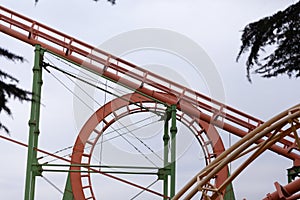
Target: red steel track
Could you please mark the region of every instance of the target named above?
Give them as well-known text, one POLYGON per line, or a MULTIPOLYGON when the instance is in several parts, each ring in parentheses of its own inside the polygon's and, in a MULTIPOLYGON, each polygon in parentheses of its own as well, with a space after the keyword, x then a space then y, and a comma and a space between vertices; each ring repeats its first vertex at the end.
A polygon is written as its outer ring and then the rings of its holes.
MULTIPOLYGON (((178 109, 183 110, 184 112, 223 129, 238 136, 242 137, 263 123, 263 121, 256 118, 231 107, 214 100, 198 92, 180 85, 141 68, 118 57, 112 55, 99 49, 47 26, 19 14, 15 12, 0 6, 0 31, 29 44, 34 45, 39 44, 48 51, 53 53, 96 73, 128 87, 141 93, 147 96, 169 105, 177 104, 178 109), (166 94, 171 94, 174 98, 168 98, 166 94)), ((299 162, 300 156, 289 151, 293 146, 294 138, 289 139, 282 139, 278 144, 271 147, 270 150, 291 159, 299 162)))
MULTIPOLYGON (((128 115, 140 112, 147 112, 151 111, 157 113, 165 113, 165 107, 152 100, 137 93, 131 93, 115 99, 109 102, 97 110, 86 122, 78 135, 73 148, 72 159, 72 163, 82 163, 86 165, 90 165, 91 159, 95 145, 96 145, 99 138, 109 126, 110 126, 117 120, 128 115), (98 131, 96 127, 100 122, 104 122, 104 127, 98 131), (136 105, 143 105, 143 108, 140 107, 136 105), (114 117, 108 117, 112 115, 114 117), (91 147, 93 148, 86 148, 91 147)), ((217 130, 206 122, 188 116, 183 113, 177 113, 177 120, 180 121, 191 130, 198 139, 199 143, 202 145, 206 160, 206 164, 209 164, 225 150, 222 141, 219 136, 217 130), (209 149, 212 149, 212 153, 209 149)), ((78 199, 91 199, 95 200, 95 198, 89 174, 77 173, 71 173, 71 178, 73 193, 78 199), (81 181, 84 177, 89 179, 88 184, 81 181), (88 194, 88 197, 84 194, 88 194)), ((219 186, 227 179, 229 168, 226 166, 219 171, 215 177, 215 185, 219 186)), ((80 170, 79 166, 75 167, 71 167, 70 170, 75 171, 80 170)))
MULTIPOLYGON (((126 87, 154 101, 167 105, 177 105, 177 109, 190 116, 227 131, 240 137, 243 137, 256 128, 263 124, 263 121, 217 101, 206 96, 198 92, 180 85, 126 61, 61 32, 33 20, 1 6, 0 7, 0 28, 1 32, 31 45, 38 44, 49 52, 63 58, 88 70, 126 87)), ((300 155, 291 150, 295 148, 295 137, 291 134, 281 139, 268 149, 294 161, 295 166, 300 166, 300 155)), ((272 134, 268 134, 264 137, 256 142, 261 143, 267 140, 272 134)))

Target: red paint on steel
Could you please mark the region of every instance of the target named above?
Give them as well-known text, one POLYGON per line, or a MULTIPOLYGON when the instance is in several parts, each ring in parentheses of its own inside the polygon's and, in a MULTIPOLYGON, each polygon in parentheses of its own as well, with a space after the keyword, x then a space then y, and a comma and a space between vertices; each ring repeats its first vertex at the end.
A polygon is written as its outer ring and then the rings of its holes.
MULTIPOLYGON (((188 88, 182 86, 143 69, 126 61, 69 36, 61 32, 37 22, 29 18, 10 10, 0 6, 0 31, 31 45, 39 44, 48 51, 58 55, 66 59, 79 65, 83 65, 86 69, 107 77, 112 80, 123 84, 144 94, 170 105, 179 102, 177 108, 190 115, 196 117, 206 122, 219 127, 241 137, 245 136, 249 132, 264 122, 231 107, 214 100, 188 88), (214 120, 216 113, 222 120, 214 120), (174 98, 168 98, 167 94, 171 95, 174 98), (94 66, 91 61, 98 64, 94 66), (101 68, 99 64, 106 65, 101 68), (126 76, 132 78, 126 80, 126 76), (171 85, 167 88, 165 85, 171 85), (92 53, 96 52, 97 56, 92 53), (131 81, 133 79, 136 81, 131 81)), ((281 139, 277 145, 274 145, 269 149, 288 158, 293 160, 295 165, 300 163, 300 158, 298 154, 289 151, 293 146, 293 142, 295 139, 293 135, 289 135, 287 139, 281 139)), ((265 141, 261 139, 259 142, 265 141)))
POLYGON ((297 179, 290 183, 285 186, 282 186, 277 182, 274 183, 276 190, 275 192, 267 194, 267 198, 266 196, 263 200, 272 200, 289 199, 299 199, 296 197, 299 197, 299 194, 294 196, 293 196, 295 193, 300 191, 300 178, 297 179))
MULTIPOLYGON (((169 105, 180 102, 177 108, 192 116, 198 117, 202 120, 220 127, 229 132, 242 137, 255 128, 262 124, 262 121, 229 106, 227 106, 204 95, 166 79, 110 54, 65 34, 1 6, 0 7, 0 18, 1 22, 0 27, 0 31, 18 39, 32 45, 39 44, 44 48, 51 52, 79 65, 83 65, 86 69, 107 77, 112 80, 123 84, 142 93, 154 98, 169 105), (175 98, 169 99, 162 93, 171 94, 175 98), (222 120, 213 120, 217 112, 222 120), (90 64, 93 62, 98 64, 90 64), (131 81, 133 78, 135 81, 131 81), (185 105, 187 102, 187 108, 185 105), (169 87, 164 86, 169 85, 169 87)), ((300 155, 293 153, 289 153, 288 149, 294 144, 290 141, 294 139, 293 135, 290 135, 291 139, 283 139, 279 142, 282 146, 274 145, 269 149, 297 162, 300 160, 300 155)))
MULTIPOLYGON (((82 158, 86 143, 92 143, 93 147, 91 148, 93 149, 96 144, 99 137, 102 132, 112 124, 116 120, 113 119, 105 125, 101 131, 97 132, 100 135, 93 142, 88 142, 90 135, 94 132, 97 125, 113 112, 118 110, 124 107, 128 107, 129 105, 136 104, 142 105, 145 103, 153 102, 154 101, 141 95, 137 93, 128 94, 121 97, 113 100, 97 110, 87 121, 82 128, 78 136, 74 145, 72 157, 72 163, 81 163, 82 158)), ((220 137, 218 133, 215 128, 206 122, 199 120, 198 123, 205 131, 212 144, 214 156, 215 157, 224 151, 224 146, 220 137)), ((85 199, 82 182, 80 173, 71 173, 71 182, 75 199, 85 199)), ((227 177, 228 175, 228 167, 224 167, 216 176, 216 185, 220 186, 227 177)), ((130 114, 130 110, 126 110, 121 117, 123 117, 130 114)), ((145 112, 148 110, 139 108, 136 112, 145 112)), ((80 170, 80 167, 71 167, 71 170, 80 170)), ((118 120, 121 116, 117 116, 118 120)), ((88 165, 89 163, 83 163, 88 165)), ((91 151, 90 154, 92 154, 92 149, 91 151)))
MULTIPOLYGON (((35 148, 36 151, 40 152, 53 157, 67 162, 71 162, 72 161, 67 159, 56 155, 48 152, 41 149, 39 149, 35 148)), ((13 139, 6 137, 2 135, 0 135, 0 138, 4 139, 8 141, 12 142, 25 147, 28 147, 28 144, 23 143, 13 139)))
MULTIPOLYGON (((83 168, 88 168, 89 170, 103 175, 116 180, 122 182, 129 184, 135 187, 139 188, 143 190, 148 190, 148 191, 158 195, 164 197, 164 196, 159 193, 156 192, 151 190, 149 191, 149 189, 145 188, 133 183, 109 174, 102 172, 99 170, 89 167, 85 167, 83 168)), ((41 149, 36 149, 36 151, 40 152, 53 157, 60 160, 71 163, 71 160, 69 160, 63 157, 53 154, 41 149)), ((13 139, 6 137, 2 135, 0 135, 0 138, 4 139, 8 141, 12 142, 25 147, 28 147, 28 145, 26 144, 13 139)), ((79 163, 75 163, 75 162, 71 164, 81 164, 79 163)))
MULTIPOLYGON (((88 120, 84 125, 81 130, 78 136, 74 145, 71 159, 71 163, 82 163, 82 157, 84 152, 85 146, 88 140, 90 135, 95 129, 98 124, 107 116, 120 106, 122 107, 128 105, 128 101, 134 102, 140 102, 140 98, 144 97, 134 95, 130 95, 123 98, 118 98, 108 103, 104 106, 97 110, 88 120), (123 100, 127 98, 129 101, 123 100)), ((85 199, 85 195, 83 191, 83 187, 81 179, 81 174, 79 173, 71 172, 70 174, 71 182, 73 193, 75 200, 80 199, 85 199)), ((154 194, 160 196, 164 197, 164 195, 144 187, 139 186, 134 183, 134 186, 154 194)), ((80 170, 80 167, 76 166, 71 166, 70 170, 80 170)), ((127 182, 121 181, 128 184, 133 185, 131 182, 127 182)), ((106 128, 107 127, 111 124, 107 124, 106 128)), ((83 164, 89 164, 88 162, 83 164)), ((94 142, 93 146, 96 144, 94 142)))

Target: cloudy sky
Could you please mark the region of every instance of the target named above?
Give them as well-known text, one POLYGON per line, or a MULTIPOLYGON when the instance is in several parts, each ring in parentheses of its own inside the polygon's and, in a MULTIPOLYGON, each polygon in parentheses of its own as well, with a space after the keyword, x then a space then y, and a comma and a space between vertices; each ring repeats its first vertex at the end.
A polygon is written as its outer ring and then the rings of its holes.
MULTIPOLYGON (((241 31, 246 24, 271 14, 297 1, 259 0, 238 2, 233 0, 221 1, 188 0, 184 1, 177 0, 173 1, 162 0, 142 1, 119 1, 113 6, 103 0, 98 2, 73 0, 75 1, 42 0, 36 5, 31 1, 1 0, 1 5, 49 26, 95 46, 118 49, 115 45, 108 45, 120 35, 131 31, 149 28, 153 28, 167 30, 184 36, 200 47, 211 60, 216 71, 222 94, 222 101, 227 104, 261 119, 265 121, 280 112, 298 103, 300 96, 295 90, 300 84, 299 80, 289 78, 285 76, 269 79, 264 79, 252 74, 252 85, 247 81, 245 67, 245 55, 237 64, 235 60, 240 44, 241 31)), ((91 113, 91 111, 81 111, 80 118, 74 109, 74 95, 50 74, 44 72, 44 79, 42 103, 41 130, 39 147, 48 151, 53 152, 73 145, 81 126, 91 113)), ((274 191, 274 181, 285 184, 287 179, 286 174, 286 169, 292 166, 292 162, 273 153, 267 152, 245 170, 234 183, 236 198, 258 199, 264 197, 266 193, 274 191)), ((1 151, 0 192, 2 199, 22 199, 24 191, 26 156, 27 149, 0 139, 1 151)), ((199 78, 189 78, 183 73, 186 68, 178 64, 177 59, 184 55, 170 56, 165 53, 142 49, 138 51, 123 53, 123 57, 132 61, 139 65, 148 67, 163 76, 174 79, 181 75, 188 85, 205 94, 214 94, 204 76, 199 74, 199 78), (173 73, 157 70, 164 66, 173 73), (170 70, 172 64, 177 65, 170 70), (201 84, 208 84, 204 88, 201 84)), ((22 64, 8 62, 1 58, 1 68, 20 80, 20 85, 27 90, 31 89, 33 58, 33 47, 1 33, 0 38, 0 45, 24 57, 28 61, 22 64)), ((30 103, 10 102, 14 118, 2 115, 0 120, 10 128, 11 138, 27 143, 28 126, 30 103)), ((62 194, 40 177, 37 182, 36 199, 60 199, 62 194)), ((65 176, 49 174, 44 175, 63 190, 65 176)), ((56 78, 63 81, 71 91, 75 88, 74 84, 61 74, 57 74, 56 78)), ((67 64, 57 61, 48 54, 50 61, 67 68, 67 64)), ((229 133, 222 132, 225 145, 229 144, 229 133)), ((190 171, 190 175, 197 170, 186 166, 182 172, 190 171)), ((190 154, 196 148, 192 147, 184 153, 190 154)), ((103 102, 104 94, 99 94, 98 98, 103 102)), ((127 47, 131 45, 122 43, 119 48, 127 47)), ((238 138, 232 136, 231 143, 235 142, 238 138)), ((233 169, 239 165, 232 164, 233 169)), ((92 105, 94 109, 100 105, 92 105)), ((179 183, 179 188, 185 183, 179 183)), ((109 191, 111 187, 104 189, 109 191)), ((127 43, 135 42, 131 40, 127 43)))

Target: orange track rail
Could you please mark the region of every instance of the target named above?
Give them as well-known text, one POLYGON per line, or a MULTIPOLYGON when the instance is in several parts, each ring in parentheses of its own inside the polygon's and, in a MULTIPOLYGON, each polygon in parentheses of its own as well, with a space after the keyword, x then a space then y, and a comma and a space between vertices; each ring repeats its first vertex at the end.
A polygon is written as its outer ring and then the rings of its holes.
MULTIPOLYGON (((264 122, 251 116, 231 107, 214 100, 198 92, 180 85, 139 67, 120 58, 110 54, 54 29, 46 26, 27 17, 21 15, 4 7, 0 6, 0 31, 29 44, 34 45, 39 44, 49 52, 61 57, 86 69, 123 85, 151 98, 168 105, 177 104, 177 108, 192 116, 197 117, 209 123, 236 135, 242 137, 252 130, 264 122), (170 94, 174 98, 169 98, 170 94)), ((296 163, 300 165, 300 156, 296 153, 290 151, 295 147, 293 141, 296 139, 291 135, 277 142, 269 149, 292 160, 296 163)), ((264 140, 258 141, 263 142, 264 140)))

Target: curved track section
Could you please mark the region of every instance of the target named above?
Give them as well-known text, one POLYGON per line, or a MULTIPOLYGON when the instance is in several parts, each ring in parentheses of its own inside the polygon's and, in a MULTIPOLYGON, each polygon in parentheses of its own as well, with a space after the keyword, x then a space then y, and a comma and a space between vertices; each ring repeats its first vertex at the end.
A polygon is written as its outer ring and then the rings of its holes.
MULTIPOLYGON (((96 111, 89 119, 80 131, 73 149, 71 171, 77 171, 84 167, 74 166, 74 164, 83 164, 89 166, 90 164, 94 148, 103 132, 111 125, 119 119, 126 116, 139 112, 152 112, 160 115, 164 115, 166 107, 156 102, 137 93, 129 94, 111 101, 96 111), (102 130, 97 130, 96 127, 100 124, 104 124, 102 130)), ((191 117, 181 112, 177 113, 177 119, 190 129, 194 134, 202 147, 205 155, 206 164, 211 163, 220 153, 224 151, 224 147, 220 138, 215 128, 207 123, 196 118, 191 117)), ((71 183, 75 199, 96 199, 92 188, 92 182, 89 173, 71 173, 71 183), (89 181, 83 181, 83 179, 87 179, 89 181)), ((218 172, 218 177, 211 180, 211 184, 221 185, 228 175, 228 169, 226 165, 223 169, 218 172)))
MULTIPOLYGON (((296 138, 293 142, 295 148, 290 150, 299 155, 300 143, 298 134, 300 126, 300 104, 279 114, 252 131, 247 135, 229 148, 197 174, 182 190, 178 192, 176 196, 173 198, 174 200, 181 199, 184 194, 186 195, 183 199, 190 199, 198 192, 203 193, 204 199, 215 199, 222 196, 222 192, 227 185, 232 182, 234 178, 238 176, 242 170, 243 170, 262 153, 274 145, 280 140, 288 135, 292 134, 296 138), (218 186, 210 184, 210 180, 217 174, 219 170, 226 166, 231 162, 243 157, 248 155, 248 158, 221 184, 223 185, 218 186), (268 135, 269 139, 258 143, 263 137, 268 135), (185 194, 186 191, 192 187, 194 188, 185 194)), ((300 190, 299 180, 296 180, 296 182, 288 187, 291 194, 300 190)), ((269 194, 270 199, 280 199, 278 193, 269 194)))
MULTIPOLYGON (((48 52, 62 58, 111 81, 119 84, 143 96, 144 100, 163 104, 167 106, 176 105, 178 110, 193 121, 197 123, 203 123, 202 129, 205 129, 204 121, 207 129, 212 130, 212 126, 219 127, 242 138, 239 143, 246 147, 248 143, 243 138, 247 138, 256 144, 255 154, 259 155, 262 151, 268 149, 294 161, 294 166, 300 166, 300 153, 293 150, 299 148, 299 139, 297 134, 291 130, 298 127, 298 123, 296 118, 291 118, 293 124, 292 129, 284 128, 288 123, 286 120, 282 126, 282 131, 275 128, 276 122, 270 124, 270 121, 265 123, 258 119, 217 101, 206 96, 196 91, 192 90, 144 69, 120 58, 112 55, 104 51, 36 21, 1 6, 0 7, 0 31, 5 34, 31 45, 39 44, 44 49, 48 52), (253 136, 253 133, 256 133, 262 137, 253 136), (262 130, 264 126, 268 131, 262 130), (274 131, 269 125, 274 126, 274 131)), ((219 186, 215 184, 210 184, 211 174, 215 169, 211 171, 202 171, 188 184, 189 189, 193 185, 197 185, 188 196, 191 196, 199 190, 205 195, 216 197, 222 192, 222 188, 230 181, 226 181, 219 186)), ((91 146, 94 141, 90 141, 88 137, 88 133, 95 132, 90 123, 98 123, 96 113, 95 120, 91 119, 84 128, 88 131, 79 138, 76 144, 77 151, 83 151, 79 153, 74 152, 74 163, 81 164, 81 158, 85 157, 89 160, 89 153, 83 154, 84 145, 90 143, 91 146), (82 155, 76 158, 75 154, 82 155)), ((236 156, 240 156, 250 150, 241 149, 235 146, 239 150, 230 149, 213 160, 208 166, 216 166, 224 162, 222 159, 232 159, 236 156)), ((204 148, 211 141, 203 139, 204 148)), ((255 156, 250 156, 253 160, 255 156)), ((204 170, 212 169, 208 167, 204 170)), ((298 113, 290 110, 289 112, 298 113)), ((282 116, 284 119, 288 116, 282 116)))
MULTIPOLYGON (((81 67, 96 74, 146 96, 158 102, 169 105, 176 104, 178 110, 212 124, 240 137, 244 137, 249 132, 261 125, 263 121, 229 106, 208 97, 198 92, 155 74, 125 60, 110 54, 93 46, 61 32, 38 22, 4 7, 0 5, 0 31, 29 44, 34 45, 38 44, 48 52, 60 57, 81 67)), ((283 139, 269 149, 292 160, 300 160, 300 156, 287 151, 294 145, 289 141, 295 139, 291 136, 287 136, 288 139, 283 139)), ((264 139, 268 139, 267 135, 264 139)))

